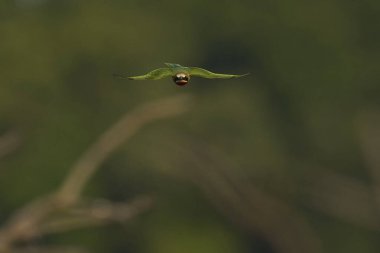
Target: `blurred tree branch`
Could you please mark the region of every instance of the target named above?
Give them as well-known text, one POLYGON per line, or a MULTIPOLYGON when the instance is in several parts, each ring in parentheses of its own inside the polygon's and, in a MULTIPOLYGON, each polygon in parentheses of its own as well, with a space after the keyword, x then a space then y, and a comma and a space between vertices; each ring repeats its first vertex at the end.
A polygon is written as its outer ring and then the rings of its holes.
POLYGON ((137 108, 123 117, 114 125, 102 135, 98 139, 84 154, 76 163, 71 170, 68 176, 56 194, 62 203, 72 203, 76 201, 84 187, 84 186, 102 162, 116 149, 145 125, 153 121, 163 118, 172 117, 181 114, 188 108, 189 96, 181 95, 145 104, 137 108))
POLYGON ((87 227, 101 226, 102 225, 113 222, 117 222, 122 223, 132 219, 138 215, 143 211, 151 207, 152 203, 152 199, 147 196, 145 197, 139 197, 128 203, 120 202, 122 203, 113 203, 105 199, 92 201, 91 203, 82 204, 81 206, 76 206, 68 210, 63 214, 61 214, 59 219, 52 219, 45 222, 40 229, 40 235, 47 234, 59 233, 71 230, 87 227))
POLYGON ((194 181, 208 196, 213 203, 229 218, 252 232, 257 233, 268 241, 276 252, 287 253, 300 252, 317 253, 322 252, 321 246, 321 242, 308 223, 298 211, 285 202, 258 188, 244 176, 240 177, 236 173, 233 163, 228 161, 225 154, 218 153, 217 149, 203 143, 198 143, 189 140, 184 143, 191 143, 189 148, 183 151, 184 156, 187 166, 191 166, 187 172, 194 181))
MULTIPOLYGON (((52 215, 60 212, 67 211, 76 206, 81 198, 81 193, 93 174, 95 173, 105 159, 145 125, 156 120, 177 116, 181 114, 188 109, 189 95, 178 95, 141 105, 125 115, 98 138, 78 160, 71 169, 67 177, 63 182, 62 186, 57 191, 45 196, 36 199, 17 211, 0 230, 0 253, 11 251, 16 243, 20 241, 29 240, 46 233, 74 228, 72 221, 60 221, 58 216, 55 221, 48 220, 52 215)), ((81 217, 87 215, 88 218, 95 218, 89 223, 97 224, 106 219, 122 221, 127 220, 150 206, 150 199, 143 198, 129 204, 110 204, 100 207, 104 214, 99 216, 99 209, 94 208, 82 209, 81 217)))
POLYGON ((319 168, 317 173, 309 174, 305 179, 308 185, 304 188, 307 196, 307 203, 319 211, 349 223, 359 226, 377 230, 380 229, 379 213, 377 211, 373 196, 372 189, 365 183, 359 180, 342 175, 325 169, 319 168))
POLYGON ((357 118, 356 123, 358 134, 358 138, 364 159, 369 171, 369 177, 372 182, 372 186, 365 182, 320 168, 317 169, 318 173, 306 177, 308 184, 306 188, 309 202, 312 206, 320 211, 344 221, 359 226, 375 230, 380 230, 380 112, 368 112, 360 113, 357 118))
POLYGON ((380 218, 380 112, 376 111, 372 112, 361 113, 358 118, 357 122, 359 135, 359 139, 364 158, 369 170, 370 175, 372 180, 372 186, 375 197, 375 202, 377 206, 377 210, 380 218))

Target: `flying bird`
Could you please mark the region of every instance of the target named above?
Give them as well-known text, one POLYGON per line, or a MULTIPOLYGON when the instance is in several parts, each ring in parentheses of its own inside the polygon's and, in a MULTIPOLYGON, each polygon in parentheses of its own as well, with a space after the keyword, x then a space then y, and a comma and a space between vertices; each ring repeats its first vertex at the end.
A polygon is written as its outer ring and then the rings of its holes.
POLYGON ((119 77, 123 78, 127 78, 131 80, 157 80, 162 79, 167 77, 171 77, 176 84, 180 86, 186 85, 189 81, 191 76, 194 76, 211 79, 217 79, 215 78, 223 79, 236 78, 244 76, 249 74, 238 75, 224 74, 214 73, 210 71, 201 68, 195 67, 185 67, 178 64, 170 63, 165 63, 166 68, 162 68, 156 69, 144 75, 128 77, 117 75, 119 77))

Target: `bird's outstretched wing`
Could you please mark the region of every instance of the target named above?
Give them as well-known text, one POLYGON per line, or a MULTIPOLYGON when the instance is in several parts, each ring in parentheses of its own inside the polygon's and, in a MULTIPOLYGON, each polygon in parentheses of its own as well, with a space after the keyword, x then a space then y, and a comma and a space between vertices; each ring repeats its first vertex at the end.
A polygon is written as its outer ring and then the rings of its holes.
POLYGON ((160 69, 156 69, 144 75, 130 77, 126 77, 129 79, 134 80, 156 80, 171 76, 173 75, 172 70, 169 68, 158 68, 160 69))
POLYGON ((189 74, 192 76, 196 76, 211 79, 218 78, 225 79, 232 78, 236 78, 248 75, 249 73, 241 75, 224 74, 214 73, 210 71, 201 68, 195 67, 189 67, 189 74))
POLYGON ((166 65, 170 68, 185 68, 179 64, 171 63, 165 63, 165 65, 166 65))

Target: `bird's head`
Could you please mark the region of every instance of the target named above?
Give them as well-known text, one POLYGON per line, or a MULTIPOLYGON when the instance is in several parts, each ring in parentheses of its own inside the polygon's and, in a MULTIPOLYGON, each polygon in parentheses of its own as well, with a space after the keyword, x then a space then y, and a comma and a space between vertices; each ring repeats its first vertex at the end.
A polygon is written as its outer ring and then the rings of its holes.
POLYGON ((184 73, 177 73, 177 74, 173 76, 173 80, 177 85, 182 86, 186 85, 188 82, 190 78, 189 75, 188 75, 184 73))

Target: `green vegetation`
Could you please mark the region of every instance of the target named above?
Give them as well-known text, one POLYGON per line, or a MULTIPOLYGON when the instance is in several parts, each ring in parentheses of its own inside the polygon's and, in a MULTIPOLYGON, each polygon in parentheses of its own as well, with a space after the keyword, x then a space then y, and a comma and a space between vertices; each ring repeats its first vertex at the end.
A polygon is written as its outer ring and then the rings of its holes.
MULTIPOLYGON (((142 105, 167 97, 188 94, 192 96, 186 112, 177 116, 155 121, 141 129, 106 158, 84 189, 83 205, 92 199, 107 199, 105 207, 115 207, 111 203, 131 203, 144 195, 153 200, 153 205, 125 222, 111 218, 104 223, 48 234, 20 245, 35 247, 71 247, 64 252, 78 252, 76 247, 93 252, 184 252, 211 253, 248 252, 377 253, 380 249, 378 237, 380 228, 380 194, 373 189, 380 186, 380 74, 380 34, 378 30, 380 2, 368 0, 352 2, 336 0, 311 2, 295 1, 159 1, 5 0, 0 3, 0 240, 1 231, 15 212, 33 200, 59 189, 74 164, 97 138, 127 113, 142 105), (244 78, 225 80, 210 80, 194 77, 186 87, 178 87, 169 79, 139 82, 115 79, 113 73, 132 75, 149 72, 165 62, 176 62, 185 66, 197 66, 219 73, 252 73, 244 78)), ((86 215, 81 215, 79 220, 86 222, 86 215)), ((93 203, 103 207, 102 201, 93 203)))

